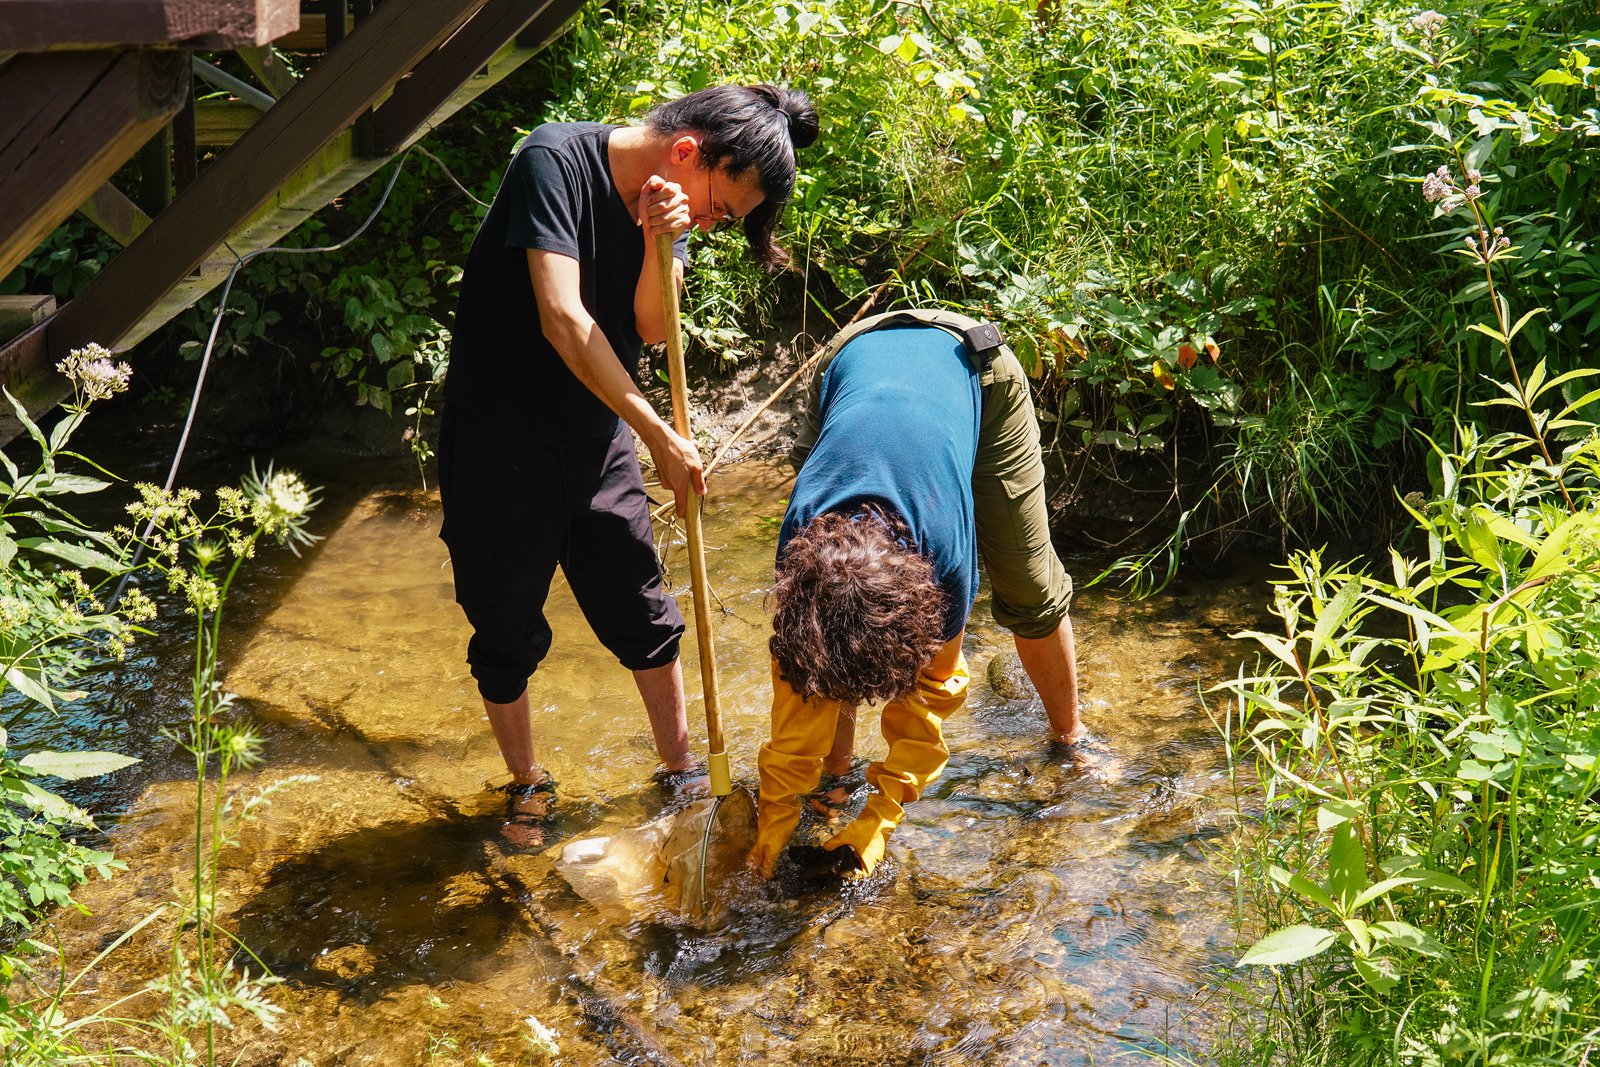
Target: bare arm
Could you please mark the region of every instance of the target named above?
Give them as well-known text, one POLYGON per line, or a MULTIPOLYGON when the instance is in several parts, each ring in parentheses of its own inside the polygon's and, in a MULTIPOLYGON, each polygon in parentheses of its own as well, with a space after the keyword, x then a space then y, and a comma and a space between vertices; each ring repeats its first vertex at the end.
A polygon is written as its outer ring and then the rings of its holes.
MULTIPOLYGON (((695 444, 679 436, 658 417, 624 368, 607 338, 581 302, 578 260, 559 254, 529 248, 527 258, 544 335, 581 383, 635 430, 649 448, 662 482, 673 490, 679 515, 686 514, 689 490, 704 495, 705 490, 702 460, 695 444)), ((655 291, 658 305, 661 297, 659 286, 655 291)))

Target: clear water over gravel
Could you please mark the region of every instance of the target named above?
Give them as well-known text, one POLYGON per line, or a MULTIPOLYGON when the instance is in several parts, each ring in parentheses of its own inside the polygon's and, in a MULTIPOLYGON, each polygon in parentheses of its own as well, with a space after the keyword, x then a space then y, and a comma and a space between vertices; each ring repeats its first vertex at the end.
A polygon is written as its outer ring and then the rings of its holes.
MULTIPOLYGON (((716 934, 603 920, 551 871, 561 842, 645 821, 668 801, 650 782, 654 748, 630 678, 594 640, 559 577, 548 610, 557 643, 531 690, 535 732, 560 789, 552 849, 517 854, 498 840, 503 769, 463 660, 468 631, 454 598, 436 501, 403 466, 301 458, 310 479, 328 486, 312 528, 327 538, 303 557, 266 553, 228 608, 227 684, 266 731, 268 764, 237 779, 248 790, 293 773, 320 777, 280 795, 223 860, 221 899, 228 926, 286 983, 294 1007, 280 1035, 242 1026, 228 1047, 244 1064, 401 1065, 428 1063, 430 1039, 454 1039, 434 1062, 525 1062, 524 1019, 533 1014, 558 1034, 562 1065, 647 1064, 651 1042, 684 1064, 1088 1064, 1205 1045, 1206 1005, 1194 995, 1231 956, 1233 897, 1205 856, 1236 819, 1224 749, 1197 692, 1231 671, 1244 650, 1224 635, 1255 623, 1264 582, 1245 572, 1187 583, 1138 605, 1082 590, 1075 608, 1087 722, 1119 755, 1115 774, 1082 774, 1046 746, 1043 709, 986 666, 1010 646, 980 597, 966 643, 975 678, 971 701, 947 726, 952 762, 927 797, 911 808, 878 875, 847 891, 757 902, 716 934)), ((174 608, 125 665, 104 667, 96 691, 61 720, 16 730, 13 744, 71 743, 131 752, 145 761, 75 796, 103 811, 127 873, 80 891, 92 916, 57 915, 57 928, 78 965, 173 894, 188 874, 194 791, 182 755, 158 730, 187 721, 189 620, 174 608)), ((714 477, 706 521, 712 580, 724 603, 717 638, 727 734, 736 778, 750 781, 767 722, 766 594, 788 467, 750 463, 714 477)), ((172 931, 157 921, 109 958, 88 982, 88 1005, 131 992, 164 970, 172 931)), ((669 539, 663 550, 690 619, 682 545, 669 539)), ((700 712, 692 630, 684 644, 692 723, 700 712)), ((874 715, 863 710, 860 755, 882 754, 874 715)), ((1068 560, 1082 583, 1094 566, 1068 560)), ((800 837, 828 831, 803 822, 800 837)))

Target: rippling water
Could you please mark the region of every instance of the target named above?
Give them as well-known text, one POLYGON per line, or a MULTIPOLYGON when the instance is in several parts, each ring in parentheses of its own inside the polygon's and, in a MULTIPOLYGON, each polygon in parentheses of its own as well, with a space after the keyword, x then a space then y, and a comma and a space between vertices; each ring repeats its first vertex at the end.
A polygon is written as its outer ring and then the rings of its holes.
MULTIPOLYGON (((436 500, 393 465, 307 461, 329 488, 313 527, 327 538, 302 558, 265 553, 228 607, 227 684, 267 733, 267 766, 237 779, 248 790, 293 773, 320 779, 284 792, 223 856, 221 904, 229 926, 288 985, 294 1008, 281 1035, 241 1027, 229 1049, 247 1064, 427 1064, 430 1041, 447 1034, 458 1046, 435 1062, 518 1061, 524 1017, 534 1015, 558 1032, 562 1065, 646 1064, 650 1041, 686 1064, 1079 1064, 1206 1047, 1206 1005, 1194 995, 1230 957, 1232 898, 1206 853, 1235 823, 1225 751, 1197 693, 1231 671, 1241 652, 1224 635, 1255 623, 1263 583, 1252 573, 1189 583, 1147 603, 1125 604, 1088 589, 1074 606, 1087 722, 1119 754, 1119 773, 1089 776, 1050 755, 1041 706, 995 692, 984 668, 1010 645, 980 596, 966 644, 975 679, 969 706, 946 724, 953 759, 927 797, 910 808, 880 872, 859 887, 782 901, 752 894, 746 911, 716 934, 603 920, 551 871, 561 841, 644 822, 667 801, 648 781, 656 757, 631 678, 594 640, 559 577, 548 610, 557 644, 529 693, 542 755, 560 784, 554 847, 525 855, 500 848, 501 799, 486 788, 506 777, 463 660, 468 631, 454 600, 436 500)), ((186 878, 195 791, 180 751, 158 731, 187 722, 189 623, 175 607, 127 664, 102 667, 91 699, 16 731, 12 743, 115 748, 145 760, 79 797, 112 814, 111 844, 131 870, 78 894, 94 915, 56 917, 70 956, 82 962, 169 897, 186 878)), ((753 463, 715 477, 706 515, 712 580, 726 608, 716 623, 726 731, 736 778, 750 781, 767 722, 766 593, 788 468, 753 463)), ((164 970, 172 931, 154 923, 89 978, 90 1004, 131 991, 164 970)), ((692 625, 682 544, 668 542, 663 552, 692 625)), ((692 633, 684 642, 692 726, 700 708, 692 633)), ((859 754, 884 752, 871 712, 863 711, 859 754)), ((829 831, 803 822, 800 837, 829 831)))

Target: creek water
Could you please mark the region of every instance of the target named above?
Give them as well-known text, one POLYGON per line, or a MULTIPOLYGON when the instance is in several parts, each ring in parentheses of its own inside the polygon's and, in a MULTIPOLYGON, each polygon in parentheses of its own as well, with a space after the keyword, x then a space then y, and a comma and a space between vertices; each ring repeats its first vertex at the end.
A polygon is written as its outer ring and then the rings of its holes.
MULTIPOLYGON (((551 847, 519 854, 499 841, 505 775, 463 658, 468 629, 455 602, 436 500, 403 465, 300 455, 291 462, 326 489, 311 528, 325 538, 301 557, 264 550, 226 608, 225 682, 266 735, 266 764, 234 779, 243 793, 293 774, 318 778, 280 793, 223 853, 218 898, 229 930, 281 979, 292 1008, 276 1035, 250 1023, 227 1037, 242 1064, 379 1065, 546 1062, 522 1042, 530 1014, 557 1033, 561 1065, 650 1063, 612 1008, 623 1003, 668 1053, 687 1064, 1088 1064, 1207 1048, 1207 986, 1233 957, 1233 895, 1207 857, 1237 820, 1225 749, 1198 693, 1235 669, 1245 650, 1225 634, 1255 624, 1267 588, 1260 572, 1189 581, 1141 604, 1082 589, 1074 607, 1087 723, 1117 754, 1113 773, 1084 773, 1049 749, 1042 706, 987 666, 1010 646, 980 595, 965 644, 975 680, 967 707, 947 723, 951 764, 899 827, 884 867, 863 885, 789 899, 761 898, 715 933, 604 920, 552 871, 562 842, 646 821, 669 801, 650 781, 655 751, 631 678, 595 641, 559 576, 547 610, 556 645, 529 690, 541 756, 560 784, 551 847)), ((96 809, 128 871, 76 894, 92 914, 57 913, 53 931, 78 967, 182 888, 192 868, 193 762, 160 732, 187 723, 190 620, 169 600, 153 636, 87 682, 94 696, 14 730, 12 744, 107 748, 143 757, 143 762, 71 794, 96 809)), ((751 783, 769 712, 766 594, 789 468, 754 462, 716 475, 706 513, 726 730, 736 778, 751 783)), ((166 970, 173 929, 155 922, 110 955, 79 985, 83 1009, 132 993, 166 970)), ((692 627, 683 644, 692 729, 704 751, 698 674, 682 544, 668 539, 662 552, 692 627)), ((863 708, 858 755, 882 755, 875 714, 863 708)), ((187 473, 187 485, 232 481, 223 463, 187 473)), ((1091 560, 1067 560, 1081 581, 1096 570, 1091 560)), ((797 841, 829 832, 808 818, 797 841)), ((155 1010, 148 996, 122 1010, 155 1010)))

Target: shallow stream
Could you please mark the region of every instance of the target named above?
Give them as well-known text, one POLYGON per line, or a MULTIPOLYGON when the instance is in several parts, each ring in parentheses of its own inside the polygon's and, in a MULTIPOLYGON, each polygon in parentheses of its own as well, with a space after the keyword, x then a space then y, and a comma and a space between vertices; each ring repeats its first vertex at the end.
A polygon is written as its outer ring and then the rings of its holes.
MULTIPOLYGON (((1205 1048, 1208 1010, 1198 993, 1232 957, 1234 902, 1206 855, 1234 825, 1234 805, 1224 749, 1198 691, 1231 672, 1244 650, 1225 636, 1255 623, 1265 589, 1261 573, 1191 580, 1143 603, 1119 603, 1098 589, 1080 591, 1075 610, 1086 721, 1119 758, 1116 774, 1087 774, 1051 755, 1036 700, 1007 698, 988 680, 987 663, 1010 645, 980 597, 967 638, 972 698, 946 728, 953 759, 937 785, 912 807, 891 845, 891 857, 867 884, 766 905, 715 933, 605 921, 551 871, 561 843, 656 816, 668 799, 650 782, 655 750, 630 677, 594 640, 559 576, 547 612, 557 635, 530 692, 542 757, 560 783, 553 847, 537 854, 502 849, 497 832, 504 800, 487 787, 506 778, 464 661, 468 629, 454 599, 435 494, 400 464, 297 457, 309 480, 326 486, 312 529, 326 538, 298 559, 285 552, 263 553, 227 609, 226 682, 267 734, 267 765, 236 780, 244 791, 292 774, 318 776, 282 794, 223 856, 220 905, 231 930, 286 983, 294 1008, 277 1035, 243 1027, 229 1045, 243 1064, 527 1063, 524 1019, 533 1014, 558 1034, 559 1063, 573 1066, 650 1063, 636 1028, 616 1018, 625 1005, 649 1038, 686 1065, 1085 1064, 1205 1048)), ((98 695, 13 735, 13 742, 125 750, 145 761, 75 796, 108 814, 111 844, 129 872, 80 890, 85 916, 55 918, 70 959, 82 964, 183 886, 192 862, 193 764, 160 730, 187 722, 189 621, 174 604, 159 623, 159 632, 89 685, 98 695)), ((737 780, 750 781, 767 722, 768 660, 764 603, 788 467, 751 463, 715 476, 706 515, 711 578, 726 611, 718 616, 718 651, 729 748, 737 780)), ((172 929, 152 923, 86 979, 84 1005, 104 1004, 165 971, 172 929)), ((684 640, 691 726, 700 712, 697 662, 682 545, 665 546, 692 631, 684 640)), ((863 710, 859 755, 882 755, 883 745, 870 711, 863 710)), ((234 477, 223 465, 188 472, 186 484, 216 484, 234 477)), ((1097 569, 1092 560, 1067 560, 1081 582, 1097 569)))

